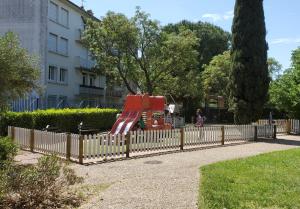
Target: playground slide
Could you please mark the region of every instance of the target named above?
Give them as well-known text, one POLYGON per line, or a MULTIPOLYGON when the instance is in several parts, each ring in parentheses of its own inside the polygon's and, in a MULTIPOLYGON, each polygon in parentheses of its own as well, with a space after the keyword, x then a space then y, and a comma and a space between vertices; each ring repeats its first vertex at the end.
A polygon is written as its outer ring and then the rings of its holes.
POLYGON ((116 122, 113 127, 112 131, 109 133, 114 135, 117 134, 127 134, 133 127, 139 119, 141 117, 141 113, 139 112, 130 112, 128 113, 123 115, 123 113, 120 117, 116 122))
POLYGON ((115 134, 118 134, 123 126, 125 122, 126 121, 123 121, 119 123, 115 132, 115 134))
POLYGON ((129 112, 123 112, 119 117, 113 126, 110 133, 115 134, 115 132, 119 132, 121 130, 122 126, 124 123, 121 122, 125 121, 129 114, 129 112))
POLYGON ((127 124, 123 133, 124 134, 126 135, 132 126, 133 122, 132 120, 131 122, 130 122, 127 124))

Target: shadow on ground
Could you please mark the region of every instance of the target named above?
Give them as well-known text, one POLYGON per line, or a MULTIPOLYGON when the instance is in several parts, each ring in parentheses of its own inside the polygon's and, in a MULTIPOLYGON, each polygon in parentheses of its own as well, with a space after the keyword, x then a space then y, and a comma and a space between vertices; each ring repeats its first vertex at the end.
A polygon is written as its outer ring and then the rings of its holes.
POLYGON ((295 146, 300 146, 300 140, 286 139, 282 139, 281 137, 283 136, 278 136, 277 139, 259 139, 258 142, 261 142, 275 144, 288 145, 295 146))

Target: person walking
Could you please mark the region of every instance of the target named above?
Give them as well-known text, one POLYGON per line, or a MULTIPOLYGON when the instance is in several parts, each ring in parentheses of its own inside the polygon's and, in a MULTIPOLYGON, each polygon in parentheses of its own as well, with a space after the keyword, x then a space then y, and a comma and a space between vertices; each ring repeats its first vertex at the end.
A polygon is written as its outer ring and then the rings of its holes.
POLYGON ((201 116, 201 109, 197 109, 196 114, 195 118, 196 116, 196 122, 195 126, 198 127, 203 127, 204 123, 204 117, 201 116))

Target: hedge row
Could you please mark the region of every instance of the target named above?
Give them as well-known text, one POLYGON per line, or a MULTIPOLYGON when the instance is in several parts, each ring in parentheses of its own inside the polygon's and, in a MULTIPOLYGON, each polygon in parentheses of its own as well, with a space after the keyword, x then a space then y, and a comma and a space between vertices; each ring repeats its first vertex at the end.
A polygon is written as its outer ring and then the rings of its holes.
POLYGON ((44 128, 48 125, 56 127, 60 130, 64 132, 78 133, 78 126, 81 121, 86 125, 94 129, 99 129, 102 131, 111 129, 116 119, 117 109, 108 109, 90 108, 85 109, 56 109, 40 110, 32 112, 9 112, 5 113, 0 116, 0 135, 7 135, 7 126, 12 126, 25 128, 42 130, 44 128))

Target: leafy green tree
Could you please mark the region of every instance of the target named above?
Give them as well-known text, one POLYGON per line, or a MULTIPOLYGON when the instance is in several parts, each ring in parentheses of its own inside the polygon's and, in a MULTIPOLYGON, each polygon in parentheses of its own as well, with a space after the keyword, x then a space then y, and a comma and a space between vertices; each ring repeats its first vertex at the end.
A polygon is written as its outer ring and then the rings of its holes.
POLYGON ((147 93, 151 94, 160 93, 170 93, 183 96, 188 92, 192 94, 196 91, 197 75, 193 72, 196 72, 197 60, 198 52, 194 49, 197 44, 197 39, 193 32, 186 30, 182 31, 178 34, 173 33, 169 34, 163 31, 158 22, 150 19, 148 14, 144 13, 138 7, 133 18, 129 19, 123 14, 108 12, 106 16, 99 22, 88 20, 84 37, 84 41, 92 53, 98 64, 99 70, 107 76, 111 81, 118 82, 123 82, 124 84, 131 93, 136 94, 137 92, 133 86, 137 87, 142 93, 147 93), (188 78, 190 82, 186 82, 188 78))
POLYGON ((208 65, 211 60, 214 56, 221 54, 225 51, 229 49, 231 34, 219 27, 209 23, 204 23, 200 21, 196 23, 184 20, 180 22, 175 24, 169 24, 163 28, 165 32, 172 33, 178 33, 183 30, 187 29, 193 31, 196 35, 198 39, 198 43, 196 46, 198 53, 198 68, 200 71, 204 70, 203 65, 208 65))
POLYGON ((204 70, 202 74, 203 89, 204 89, 206 99, 209 95, 222 96, 223 96, 227 104, 227 102, 229 97, 229 93, 228 88, 231 65, 230 51, 226 51, 222 54, 218 55, 214 57, 213 58, 209 64, 204 66, 204 70))
POLYGON ((11 32, 7 32, 3 37, 0 37, 0 74, 2 75, 0 81, 0 112, 6 109, 9 102, 15 99, 23 96, 27 93, 31 91, 35 88, 37 88, 37 81, 39 77, 39 73, 38 66, 36 59, 28 54, 28 53, 25 49, 21 48, 20 44, 16 35, 11 32))
POLYGON ((268 57, 267 64, 268 62, 268 67, 269 75, 272 80, 276 80, 280 76, 282 69, 282 65, 274 58, 270 57, 269 59, 268 57))
POLYGON ((268 46, 266 40, 266 32, 263 5, 263 0, 236 0, 235 9, 235 14, 232 29, 232 68, 230 78, 230 99, 231 107, 234 113, 235 123, 244 124, 257 120, 261 116, 264 106, 268 99, 269 78, 267 60, 267 54, 268 46))
MULTIPOLYGON (((196 35, 198 39, 198 43, 194 48, 198 53, 197 61, 198 61, 197 69, 197 73, 198 77, 201 77, 201 73, 204 69, 204 65, 208 65, 212 58, 217 55, 220 54, 229 49, 230 43, 230 34, 219 27, 216 26, 209 23, 197 22, 196 23, 185 20, 175 24, 169 24, 162 29, 168 33, 174 33, 179 34, 183 30, 188 30, 193 31, 196 35)), ((202 81, 193 82, 193 84, 197 90, 197 94, 192 97, 185 97, 183 100, 183 105, 185 108, 185 116, 188 122, 191 115, 195 114, 196 109, 200 107, 204 97, 204 92, 203 88, 202 81)), ((187 81, 191 81, 191 79, 184 79, 187 81)), ((181 86, 185 86, 184 82, 181 86)))
POLYGON ((270 88, 270 101, 278 110, 284 111, 288 113, 290 117, 294 117, 299 118, 300 116, 300 47, 294 51, 293 50, 292 57, 292 63, 291 68, 285 71, 282 76, 281 76, 276 80, 271 83, 270 88))

